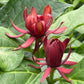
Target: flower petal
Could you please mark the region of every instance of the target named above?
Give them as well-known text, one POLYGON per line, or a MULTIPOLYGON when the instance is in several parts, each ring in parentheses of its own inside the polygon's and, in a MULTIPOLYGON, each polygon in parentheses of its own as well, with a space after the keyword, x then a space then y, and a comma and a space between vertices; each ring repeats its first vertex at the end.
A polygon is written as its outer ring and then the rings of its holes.
POLYGON ((55 29, 54 30, 48 30, 46 35, 49 35, 50 34, 53 33, 53 34, 60 34, 58 33, 60 30, 61 25, 65 22, 61 22, 60 25, 55 29), (58 31, 59 30, 59 31, 58 31), (57 32, 58 31, 58 32, 57 32))
POLYGON ((58 34, 63 32, 68 28, 66 27, 61 27, 60 29, 52 33, 54 34, 58 34))
POLYGON ((28 33, 28 31, 21 29, 15 25, 11 19, 10 20, 11 22, 13 27, 19 32, 24 33, 28 33))
POLYGON ((26 40, 28 41, 24 41, 26 42, 24 43, 17 48, 13 50, 17 50, 21 48, 26 48, 30 46, 33 42, 35 39, 35 37, 30 37, 26 40))
POLYGON ((38 67, 30 64, 28 64, 28 65, 33 67, 37 69, 38 69, 44 66, 44 65, 38 67))
POLYGON ((71 45, 69 51, 69 52, 67 56, 63 62, 60 64, 62 65, 67 61, 70 55, 71 51, 71 45))
POLYGON ((23 13, 24 21, 25 21, 28 15, 27 11, 27 7, 26 6, 23 13))
POLYGON ((37 58, 36 60, 45 61, 46 59, 41 58, 37 58))
POLYGON ((61 75, 62 75, 64 79, 71 83, 72 83, 71 80, 68 79, 64 74, 65 73, 63 73, 58 70, 61 75))
POLYGON ((46 65, 46 63, 35 62, 39 65, 46 65))
POLYGON ((28 30, 32 33, 33 33, 33 30, 32 25, 37 22, 37 13, 34 7, 33 8, 32 6, 30 15, 26 18, 25 25, 28 30))
POLYGON ((13 38, 17 38, 22 36, 26 33, 22 33, 19 35, 14 36, 9 34, 6 32, 5 34, 10 37, 13 38))
POLYGON ((34 31, 34 32, 37 37, 44 35, 45 31, 45 22, 43 21, 38 21, 35 26, 34 31))
POLYGON ((46 5, 43 12, 43 16, 48 15, 46 14, 51 14, 51 8, 48 4, 47 7, 46 5))
POLYGON ((49 75, 51 71, 51 67, 48 67, 45 71, 43 76, 41 80, 39 81, 41 82, 45 79, 46 79, 47 76, 48 78, 48 74, 49 75))
POLYGON ((77 62, 69 61, 67 61, 63 64, 68 65, 73 65, 77 64, 77 62))
POLYGON ((34 22, 37 22, 37 13, 35 8, 33 6, 31 9, 31 13, 32 19, 34 22))
POLYGON ((46 32, 48 30, 51 25, 53 21, 53 18, 51 14, 48 14, 47 17, 49 17, 49 21, 50 20, 46 28, 46 32))
POLYGON ((64 49, 65 50, 69 42, 69 38, 67 38, 63 41, 64 49))
POLYGON ((56 69, 61 72, 67 74, 71 72, 74 68, 70 69, 68 69, 61 67, 57 67, 56 69))
POLYGON ((48 5, 44 8, 43 17, 46 24, 49 22, 49 17, 46 15, 51 14, 51 7, 48 5))

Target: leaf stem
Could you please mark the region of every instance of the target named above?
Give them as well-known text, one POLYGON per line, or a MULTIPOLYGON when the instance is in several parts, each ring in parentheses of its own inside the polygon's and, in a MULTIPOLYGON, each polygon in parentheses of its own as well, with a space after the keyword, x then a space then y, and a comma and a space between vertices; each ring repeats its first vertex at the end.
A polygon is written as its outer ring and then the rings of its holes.
POLYGON ((62 77, 60 77, 53 80, 54 83, 60 80, 62 77))

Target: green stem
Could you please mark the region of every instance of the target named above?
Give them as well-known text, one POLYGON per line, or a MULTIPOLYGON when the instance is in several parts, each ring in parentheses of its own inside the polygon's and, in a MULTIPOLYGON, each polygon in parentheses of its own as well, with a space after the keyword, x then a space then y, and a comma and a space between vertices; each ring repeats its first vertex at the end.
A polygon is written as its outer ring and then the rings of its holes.
POLYGON ((50 79, 53 80, 54 72, 55 69, 53 67, 50 73, 50 79))
POLYGON ((60 80, 62 78, 60 77, 53 80, 54 83, 60 80))
POLYGON ((47 77, 47 80, 48 84, 54 84, 53 80, 54 74, 54 70, 56 69, 52 68, 50 73, 50 77, 47 77))

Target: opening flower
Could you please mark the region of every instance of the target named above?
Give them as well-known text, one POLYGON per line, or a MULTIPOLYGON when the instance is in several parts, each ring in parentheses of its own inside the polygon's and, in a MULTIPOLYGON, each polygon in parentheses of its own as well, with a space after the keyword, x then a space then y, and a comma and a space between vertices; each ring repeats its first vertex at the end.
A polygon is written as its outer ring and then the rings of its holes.
POLYGON ((40 68, 44 66, 45 65, 49 66, 48 67, 45 71, 43 76, 40 82, 42 82, 45 78, 46 80, 46 76, 47 78, 50 73, 52 68, 54 68, 58 70, 61 75, 62 75, 64 79, 71 83, 71 81, 63 74, 67 74, 71 72, 74 68, 70 69, 63 68, 62 65, 74 65, 77 63, 72 61, 67 61, 70 55, 71 51, 71 45, 69 51, 69 52, 66 58, 62 61, 63 54, 68 44, 69 40, 67 37, 62 43, 59 39, 53 39, 47 40, 47 38, 45 38, 44 43, 44 47, 45 51, 46 59, 40 58, 36 58, 35 62, 40 65, 42 66, 38 67, 30 64, 30 66, 34 67, 35 68, 40 68), (39 60, 46 61, 46 63, 41 63, 37 61, 39 60))
POLYGON ((13 27, 19 32, 21 32, 21 34, 16 36, 13 36, 9 34, 6 32, 6 36, 7 35, 12 38, 17 38, 22 36, 26 34, 30 34, 30 37, 26 40, 28 41, 24 41, 26 42, 24 43, 17 48, 13 50, 17 50, 21 48, 26 48, 30 46, 33 42, 35 39, 36 41, 35 47, 36 45, 35 49, 36 48, 39 42, 38 41, 39 37, 41 39, 43 39, 44 36, 47 36, 52 33, 54 34, 58 34, 63 32, 67 27, 62 27, 60 26, 64 23, 62 21, 61 23, 58 28, 57 28, 54 30, 48 30, 51 25, 53 21, 53 18, 51 14, 51 7, 48 5, 44 8, 43 15, 37 15, 36 9, 33 7, 32 6, 31 11, 29 15, 28 15, 27 11, 27 7, 26 6, 23 13, 23 17, 25 22, 25 26, 27 29, 28 30, 24 30, 18 27, 14 24, 12 20, 11 21, 13 27))

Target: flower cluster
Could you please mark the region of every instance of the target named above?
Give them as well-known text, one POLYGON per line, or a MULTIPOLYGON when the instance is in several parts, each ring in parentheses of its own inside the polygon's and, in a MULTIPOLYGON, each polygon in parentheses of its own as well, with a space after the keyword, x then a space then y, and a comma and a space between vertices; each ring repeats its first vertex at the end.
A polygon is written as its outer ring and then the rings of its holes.
POLYGON ((45 52, 45 57, 47 58, 43 59, 45 58, 34 58, 33 56, 33 61, 39 65, 42 65, 38 67, 30 64, 29 65, 33 67, 38 69, 39 68, 44 67, 42 66, 47 65, 48 67, 44 72, 44 74, 40 82, 41 82, 45 79, 47 78, 50 73, 52 68, 53 68, 59 71, 59 72, 64 78, 66 80, 71 83, 71 81, 64 75, 70 73, 73 69, 74 68, 70 69, 67 69, 62 67, 62 65, 74 65, 77 63, 72 61, 67 61, 70 55, 71 51, 71 45, 69 51, 69 52, 67 56, 64 60, 63 62, 62 60, 63 54, 69 42, 69 40, 67 37, 62 43, 59 39, 55 38, 57 39, 53 39, 53 38, 49 40, 47 39, 48 35, 52 33, 54 34, 58 34, 63 32, 67 27, 62 27, 60 26, 64 23, 62 21, 59 26, 57 26, 59 27, 53 30, 49 30, 50 27, 53 21, 53 18, 51 14, 51 7, 48 5, 44 8, 43 15, 37 15, 37 13, 34 7, 31 8, 31 11, 29 15, 28 15, 27 11, 27 7, 26 6, 23 13, 23 17, 25 22, 25 26, 27 29, 28 30, 24 30, 18 27, 14 24, 12 20, 11 21, 12 25, 17 31, 21 33, 20 35, 13 36, 9 34, 6 31, 6 35, 12 38, 17 38, 22 36, 26 34, 29 34, 30 36, 25 43, 24 43, 17 48, 13 50, 19 50, 17 49, 25 48, 29 47, 34 41, 36 41, 35 46, 34 52, 38 50, 40 45, 39 44, 39 38, 40 40, 40 44, 44 43, 43 44, 45 52), (38 61, 42 61, 40 60, 45 61, 45 63, 41 63, 38 61))
POLYGON ((44 66, 45 65, 49 66, 45 71, 43 76, 40 82, 42 82, 50 73, 52 68, 54 68, 58 70, 60 74, 64 77, 64 79, 71 83, 71 81, 63 74, 67 74, 71 72, 74 68, 70 69, 67 69, 60 66, 65 65, 74 65, 78 63, 71 61, 67 61, 70 55, 71 51, 71 45, 69 51, 69 52, 67 56, 62 63, 62 60, 63 54, 66 48, 69 41, 69 39, 67 38, 62 42, 58 39, 53 39, 47 40, 47 38, 45 38, 44 43, 44 48, 46 56, 46 59, 41 58, 37 58, 36 57, 35 62, 40 65, 42 66, 38 67, 30 64, 30 66, 34 67, 35 68, 40 68, 44 66), (46 63, 41 63, 37 61, 41 60, 39 61, 43 60, 41 61, 46 61, 46 63))
POLYGON ((25 22, 25 26, 27 29, 28 30, 24 30, 18 27, 14 24, 12 20, 11 21, 13 27, 19 32, 21 32, 21 34, 16 36, 13 36, 9 34, 6 32, 6 36, 7 35, 12 38, 17 38, 22 36, 26 34, 29 34, 30 36, 27 40, 26 42, 21 45, 19 45, 19 47, 13 50, 17 50, 21 48, 26 48, 30 46, 34 41, 35 39, 36 41, 35 48, 36 50, 38 43, 39 45, 38 40, 40 37, 41 41, 42 44, 42 40, 44 36, 47 36, 52 33, 54 34, 58 34, 63 32, 67 27, 62 27, 60 26, 64 23, 62 21, 59 26, 59 27, 54 30, 49 30, 50 27, 52 23, 53 19, 52 15, 51 14, 51 7, 48 5, 44 8, 43 15, 37 15, 37 13, 34 7, 31 8, 31 11, 29 15, 28 15, 27 11, 27 7, 26 6, 23 13, 23 17, 25 22))

